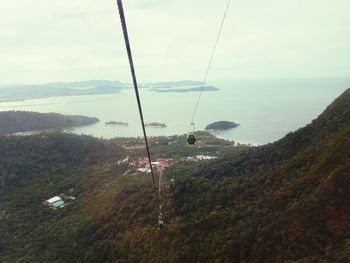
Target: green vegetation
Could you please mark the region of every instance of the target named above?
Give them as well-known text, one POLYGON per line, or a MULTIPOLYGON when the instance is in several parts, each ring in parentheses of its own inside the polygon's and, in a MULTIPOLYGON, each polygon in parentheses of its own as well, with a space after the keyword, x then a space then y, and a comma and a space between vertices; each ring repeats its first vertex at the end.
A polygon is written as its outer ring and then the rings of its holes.
POLYGON ((234 142, 217 138, 209 133, 207 132, 199 131, 195 133, 196 139, 197 137, 196 147, 187 144, 187 135, 178 136, 162 137, 155 137, 150 139, 150 144, 152 148, 152 152, 155 156, 175 158, 176 159, 187 156, 191 156, 191 157, 202 154, 207 155, 223 156, 225 153, 229 153, 233 151, 237 151, 239 149, 245 149, 249 147, 245 145, 241 145, 238 147, 234 147, 234 142))
POLYGON ((85 182, 89 176, 89 166, 99 167, 124 155, 124 150, 118 146, 89 137, 63 134, 50 134, 46 135, 23 137, 0 137, 0 258, 0 262, 54 262, 58 260, 62 262, 77 262, 83 258, 87 247, 92 241, 91 219, 82 209, 85 182), (72 202, 64 208, 59 210, 50 210, 43 207, 42 202, 51 197, 65 192, 73 188, 73 193, 77 198, 77 202, 72 202))
POLYGON ((240 125, 233 122, 225 121, 219 121, 217 122, 212 123, 208 125, 207 125, 205 129, 208 130, 226 130, 238 127, 240 125))
POLYGON ((87 125, 95 123, 99 121, 97 118, 75 115, 71 115, 69 116, 56 113, 39 113, 35 112, 15 111, 5 111, 0 113, 0 136, 20 132, 54 129, 67 128, 87 125))
POLYGON ((165 176, 169 179, 175 177, 175 188, 168 186, 164 189, 163 204, 165 227, 161 232, 157 228, 157 197, 154 193, 150 176, 137 174, 123 175, 127 167, 115 163, 127 155, 131 158, 145 156, 142 139, 128 138, 105 141, 89 137, 58 134, 20 138, 6 137, 0 139, 0 262, 7 262, 301 262, 350 262, 350 176, 350 89, 339 98, 318 118, 309 125, 275 143, 259 147, 233 147, 232 142, 220 140, 206 133, 197 133, 198 145, 190 146, 185 145, 185 136, 151 138, 151 149, 154 158, 162 156, 177 159, 198 154, 218 155, 216 160, 196 162, 181 161, 166 170, 165 176), (41 205, 41 201, 72 188, 79 199, 60 210, 48 210, 41 205))
POLYGON ((174 194, 176 213, 181 219, 181 231, 186 245, 191 249, 185 256, 185 261, 234 262, 350 262, 349 245, 350 238, 349 231, 350 208, 348 202, 350 195, 350 89, 325 111, 321 116, 306 127, 273 144, 261 147, 248 149, 242 152, 229 154, 220 160, 213 161, 191 167, 184 163, 173 167, 167 172, 169 176, 177 176, 177 185, 174 194))

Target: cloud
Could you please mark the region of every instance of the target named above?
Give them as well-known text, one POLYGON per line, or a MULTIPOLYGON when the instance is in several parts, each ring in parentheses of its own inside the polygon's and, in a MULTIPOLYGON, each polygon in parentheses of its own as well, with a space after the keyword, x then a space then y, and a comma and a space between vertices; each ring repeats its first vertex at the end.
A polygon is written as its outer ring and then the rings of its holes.
MULTIPOLYGON (((253 78, 339 76, 348 76, 350 65, 349 53, 350 43, 350 17, 348 13, 350 2, 346 0, 331 1, 327 0, 265 0, 232 1, 209 80, 227 80, 235 78, 253 78)), ((34 83, 56 81, 68 81, 105 78, 129 81, 130 77, 117 9, 115 1, 78 0, 73 1, 51 0, 35 0, 29 1, 13 0, 4 2, 0 11, 0 84, 15 83, 34 83)), ((194 0, 165 1, 161 0, 134 0, 123 2, 125 9, 138 77, 141 82, 184 79, 202 79, 215 39, 226 1, 194 0)))

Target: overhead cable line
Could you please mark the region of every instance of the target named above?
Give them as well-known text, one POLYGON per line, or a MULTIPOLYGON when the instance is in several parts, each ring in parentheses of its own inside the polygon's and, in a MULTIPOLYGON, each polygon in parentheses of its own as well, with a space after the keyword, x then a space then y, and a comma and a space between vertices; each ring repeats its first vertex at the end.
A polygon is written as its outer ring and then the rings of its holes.
POLYGON ((225 10, 222 20, 215 43, 206 71, 204 77, 200 91, 197 101, 195 105, 194 111, 192 116, 189 128, 189 132, 190 131, 192 126, 194 130, 194 119, 195 119, 199 104, 204 88, 207 82, 207 80, 214 58, 217 47, 221 34, 225 20, 227 15, 231 0, 228 0, 225 10))
POLYGON ((127 52, 128 56, 131 73, 133 81, 134 88, 137 101, 139 113, 140 118, 144 137, 145 144, 146 146, 149 164, 151 172, 154 189, 156 192, 157 188, 156 187, 154 174, 150 152, 146 131, 143 114, 138 88, 138 85, 136 77, 135 69, 133 61, 129 38, 127 28, 125 16, 123 7, 122 0, 117 0, 117 2, 121 23, 127 52))

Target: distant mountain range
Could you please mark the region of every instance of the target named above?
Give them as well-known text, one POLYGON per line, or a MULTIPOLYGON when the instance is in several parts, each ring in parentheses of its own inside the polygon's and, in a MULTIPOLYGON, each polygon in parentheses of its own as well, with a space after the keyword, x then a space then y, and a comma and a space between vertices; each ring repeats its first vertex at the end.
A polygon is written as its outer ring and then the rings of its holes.
POLYGON ((111 93, 115 93, 130 87, 129 85, 118 81, 98 80, 91 80, 89 81, 85 81, 65 83, 61 82, 36 85, 23 85, 1 86, 0 89, 0 100, 19 100, 36 98, 51 97, 60 96, 83 95, 107 94, 111 93))
MULTIPOLYGON (((101 80, 87 80, 89 81, 67 82, 59 82, 34 85, 14 85, 0 86, 0 101, 6 101, 30 99, 61 96, 92 95, 117 93, 123 90, 132 88, 132 84, 124 83, 119 81, 101 80)), ((200 91, 201 82, 195 81, 189 81, 185 81, 152 83, 148 84, 140 84, 140 88, 147 89, 159 92, 195 92, 200 91)), ((203 90, 208 91, 219 90, 212 86, 205 86, 203 90)))
POLYGON ((161 92, 166 93, 164 92, 168 92, 185 93, 190 92, 209 91, 216 91, 220 89, 210 85, 205 85, 202 87, 203 83, 199 81, 195 81, 185 80, 186 81, 166 82, 154 83, 146 84, 143 88, 148 88, 152 90, 152 91, 161 92))

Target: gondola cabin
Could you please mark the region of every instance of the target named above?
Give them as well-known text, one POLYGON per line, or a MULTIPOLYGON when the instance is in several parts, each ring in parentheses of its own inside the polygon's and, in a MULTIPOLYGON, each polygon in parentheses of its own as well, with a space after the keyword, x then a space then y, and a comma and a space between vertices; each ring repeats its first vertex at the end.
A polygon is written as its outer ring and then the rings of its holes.
POLYGON ((192 134, 188 135, 188 136, 187 140, 188 144, 193 145, 195 144, 196 140, 195 136, 192 134))

